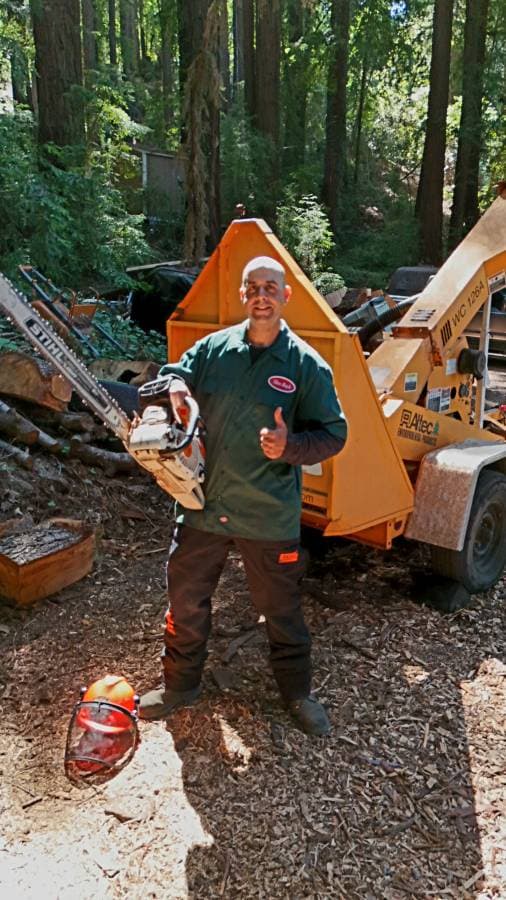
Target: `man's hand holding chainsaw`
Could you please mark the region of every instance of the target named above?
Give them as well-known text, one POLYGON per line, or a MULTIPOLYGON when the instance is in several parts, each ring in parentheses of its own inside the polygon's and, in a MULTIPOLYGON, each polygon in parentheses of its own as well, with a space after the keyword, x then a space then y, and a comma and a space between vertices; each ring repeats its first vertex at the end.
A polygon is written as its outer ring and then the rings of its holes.
POLYGON ((182 423, 182 418, 181 411, 187 410, 186 401, 186 397, 191 397, 191 393, 189 389, 183 381, 173 381, 169 389, 169 396, 173 413, 174 416, 177 422, 182 423))

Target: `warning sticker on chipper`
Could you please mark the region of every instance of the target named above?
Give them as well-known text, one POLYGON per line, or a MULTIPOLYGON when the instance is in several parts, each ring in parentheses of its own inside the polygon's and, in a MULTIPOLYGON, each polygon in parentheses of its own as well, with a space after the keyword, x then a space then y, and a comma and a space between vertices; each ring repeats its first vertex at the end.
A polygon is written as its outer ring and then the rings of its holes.
POLYGON ((404 392, 412 392, 417 389, 418 381, 418 373, 408 373, 405 375, 404 386, 404 392))
POLYGON ((449 411, 451 400, 451 388, 434 388, 436 389, 429 390, 427 394, 427 408, 435 412, 439 412, 443 413, 449 411))

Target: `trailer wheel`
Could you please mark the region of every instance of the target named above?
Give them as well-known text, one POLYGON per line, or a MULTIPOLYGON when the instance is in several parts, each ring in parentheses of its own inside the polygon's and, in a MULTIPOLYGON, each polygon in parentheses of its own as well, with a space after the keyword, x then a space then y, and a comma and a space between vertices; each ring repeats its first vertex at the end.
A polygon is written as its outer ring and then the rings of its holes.
POLYGON ((434 546, 431 547, 433 570, 438 573, 461 583, 472 593, 489 589, 498 581, 506 565, 506 476, 492 470, 484 470, 479 477, 471 509, 464 547, 460 552, 434 546))

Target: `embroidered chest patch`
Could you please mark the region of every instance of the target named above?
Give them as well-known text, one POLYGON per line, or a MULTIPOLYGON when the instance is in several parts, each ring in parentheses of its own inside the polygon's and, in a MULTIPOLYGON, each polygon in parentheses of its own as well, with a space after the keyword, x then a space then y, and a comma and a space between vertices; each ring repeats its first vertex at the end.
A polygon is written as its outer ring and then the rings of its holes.
POLYGON ((268 378, 268 382, 269 386, 278 391, 285 393, 294 393, 296 390, 296 384, 290 379, 284 376, 277 375, 273 375, 268 378))

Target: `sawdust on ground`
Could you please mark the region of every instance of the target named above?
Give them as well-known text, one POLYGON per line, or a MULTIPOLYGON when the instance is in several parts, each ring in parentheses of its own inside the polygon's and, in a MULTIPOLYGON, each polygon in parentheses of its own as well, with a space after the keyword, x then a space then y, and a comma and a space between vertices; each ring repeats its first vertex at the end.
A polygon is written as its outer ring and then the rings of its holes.
POLYGON ((67 464, 39 455, 33 474, 4 468, 0 493, 0 518, 29 513, 38 522, 49 514, 81 517, 98 525, 101 541, 93 574, 28 611, 0 604, 0 892, 7 898, 172 898, 341 898, 347 900, 405 900, 409 898, 500 898, 506 896, 506 582, 476 599, 471 609, 446 617, 411 602, 412 571, 424 570, 424 554, 406 543, 386 555, 354 545, 328 544, 326 555, 314 557, 305 586, 305 609, 314 640, 315 690, 330 712, 332 736, 314 740, 296 731, 280 704, 266 661, 266 637, 250 606, 241 560, 233 555, 218 587, 204 694, 195 707, 178 712, 166 723, 141 724, 142 743, 133 761, 117 778, 100 788, 80 790, 67 783, 62 768, 66 728, 80 686, 108 672, 123 673, 140 692, 158 683, 164 597, 164 563, 170 530, 171 502, 143 477, 108 479, 74 461, 67 464))

